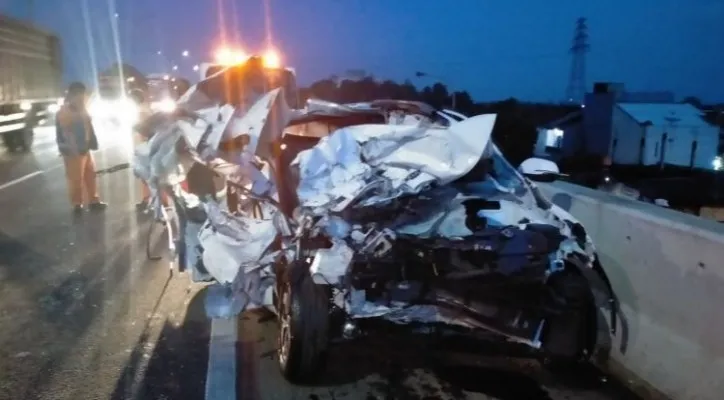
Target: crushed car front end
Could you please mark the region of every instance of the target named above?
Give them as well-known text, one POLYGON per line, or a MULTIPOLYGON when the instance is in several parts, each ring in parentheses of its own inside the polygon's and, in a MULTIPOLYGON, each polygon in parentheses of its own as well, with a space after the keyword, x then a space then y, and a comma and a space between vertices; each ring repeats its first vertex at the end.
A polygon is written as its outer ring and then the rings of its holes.
MULTIPOLYGON (((256 307, 270 307, 277 313, 280 326, 278 356, 282 372, 291 381, 302 382, 314 379, 333 341, 354 338, 378 321, 411 326, 423 325, 521 343, 552 358, 571 360, 585 358, 595 347, 595 300, 587 270, 593 270, 596 252, 586 231, 572 216, 546 200, 530 180, 509 164, 490 138, 496 115, 483 115, 469 118, 413 102, 380 101, 349 106, 312 100, 304 110, 291 110, 284 102, 283 88, 254 96, 248 107, 233 103, 214 83, 223 73, 193 87, 179 102, 180 110, 194 108, 164 130, 168 137, 183 143, 183 153, 223 177, 232 188, 225 201, 204 200, 205 222, 186 223, 186 254, 199 253, 187 265, 218 281, 230 303, 225 309, 232 314, 256 307)), ((143 154, 138 162, 153 165, 152 159, 174 160, 166 154, 143 154)), ((152 187, 162 181, 158 172, 144 174, 152 187)))
MULTIPOLYGON (((589 268, 593 260, 592 242, 577 222, 563 218, 501 154, 489 138, 495 116, 479 116, 446 128, 424 120, 394 128, 368 125, 346 127, 319 142, 314 148, 300 152, 292 163, 290 175, 299 175, 296 221, 303 220, 304 234, 297 233, 296 258, 279 269, 276 304, 282 323, 279 360, 296 360, 290 352, 297 347, 320 348, 318 331, 327 331, 327 339, 350 338, 363 333, 371 320, 383 320, 397 324, 446 327, 472 335, 481 334, 524 344, 556 358, 576 359, 591 351, 590 334, 591 290, 579 268, 589 268), (312 333, 285 334, 308 318, 317 326, 312 333), (311 343, 294 343, 294 337, 310 337, 311 343), (298 271, 293 279, 285 278, 290 270, 298 271)), ((309 380, 315 357, 306 357, 307 364, 283 367, 290 380, 309 380)))

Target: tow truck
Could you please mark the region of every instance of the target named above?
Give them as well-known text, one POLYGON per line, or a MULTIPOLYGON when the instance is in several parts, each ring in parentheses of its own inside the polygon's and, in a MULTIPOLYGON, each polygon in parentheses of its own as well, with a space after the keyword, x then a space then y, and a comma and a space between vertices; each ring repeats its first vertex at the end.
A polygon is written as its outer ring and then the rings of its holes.
POLYGON ((240 77, 240 82, 230 84, 256 85, 265 92, 276 88, 283 87, 286 96, 286 100, 290 108, 299 108, 300 104, 299 91, 297 86, 296 71, 290 67, 283 66, 278 51, 271 49, 263 53, 250 55, 242 50, 236 50, 228 48, 222 48, 215 54, 215 63, 202 63, 199 68, 201 81, 206 79, 229 67, 234 67, 239 72, 233 75, 240 77))
MULTIPOLYGON (((263 93, 280 87, 284 87, 285 99, 290 108, 300 108, 301 102, 296 77, 296 71, 290 67, 283 66, 279 53, 275 50, 271 49, 259 54, 250 55, 242 50, 227 48, 221 48, 216 52, 214 61, 200 64, 199 69, 201 82, 227 69, 232 69, 231 73, 226 73, 224 81, 224 93, 231 96, 235 93, 248 93, 244 88, 255 87, 257 92, 263 93)), ((236 210, 246 204, 245 197, 237 188, 226 185, 223 178, 217 176, 207 168, 197 163, 192 166, 187 175, 187 181, 191 191, 198 195, 209 195, 216 198, 218 193, 225 193, 226 202, 229 210, 236 210)), ((229 141, 220 145, 229 150, 240 144, 229 141)), ((234 98, 228 100, 235 104, 244 99, 234 98)))

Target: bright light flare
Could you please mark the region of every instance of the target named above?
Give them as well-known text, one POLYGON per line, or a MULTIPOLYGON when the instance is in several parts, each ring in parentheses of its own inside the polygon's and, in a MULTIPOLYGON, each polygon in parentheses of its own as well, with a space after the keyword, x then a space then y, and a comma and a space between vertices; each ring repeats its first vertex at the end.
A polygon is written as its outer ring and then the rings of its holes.
POLYGON ((724 166, 724 160, 722 159, 723 158, 718 156, 716 157, 715 157, 712 163, 712 165, 713 169, 718 171, 722 169, 724 166))
POLYGON ((216 62, 220 63, 221 64, 226 64, 230 63, 233 58, 233 53, 230 49, 226 48, 221 48, 216 52, 215 56, 216 62))
POLYGON ((127 98, 122 98, 118 103, 118 108, 119 116, 122 121, 127 123, 134 124, 138 122, 139 116, 139 108, 137 104, 132 100, 127 98))
POLYGON ((279 53, 275 50, 271 49, 266 51, 263 56, 263 63, 266 68, 281 68, 281 59, 279 53))
POLYGON ((227 65, 232 65, 241 63, 245 61, 248 57, 246 53, 240 50, 233 50, 229 48, 220 48, 215 54, 215 59, 218 64, 227 65))
POLYGON ((88 111, 92 118, 103 119, 110 118, 119 120, 119 122, 126 124, 135 124, 139 118, 139 108, 131 99, 123 98, 114 101, 110 100, 104 100, 98 97, 91 99, 88 105, 88 111))
POLYGON ((165 98, 165 99, 151 103, 151 108, 156 111, 167 113, 173 112, 176 108, 176 102, 169 98, 165 98))
POLYGON ((111 109, 112 109, 109 104, 101 99, 97 98, 92 98, 88 105, 88 111, 92 118, 102 118, 108 115, 111 109))

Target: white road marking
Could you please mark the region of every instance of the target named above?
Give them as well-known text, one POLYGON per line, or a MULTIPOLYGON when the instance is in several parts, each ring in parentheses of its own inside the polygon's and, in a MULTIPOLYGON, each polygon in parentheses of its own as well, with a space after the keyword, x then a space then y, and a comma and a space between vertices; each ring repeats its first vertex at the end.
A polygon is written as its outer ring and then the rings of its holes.
POLYGON ((238 330, 237 325, 237 318, 224 319, 222 318, 214 318, 211 322, 211 329, 205 395, 206 400, 236 400, 236 382, 237 378, 236 367, 236 346, 238 330))
POLYGON ((44 170, 36 171, 0 185, 0 190, 8 188, 14 185, 30 179, 32 178, 57 169, 63 166, 63 164, 59 164, 44 170))
POLYGON ((32 173, 31 173, 19 178, 0 185, 0 190, 2 190, 14 185, 22 182, 44 173, 44 171, 36 171, 32 173))
POLYGON ((45 173, 58 169, 65 166, 63 165, 65 164, 60 163, 62 164, 57 164, 51 167, 44 170, 43 169, 43 173, 45 173))

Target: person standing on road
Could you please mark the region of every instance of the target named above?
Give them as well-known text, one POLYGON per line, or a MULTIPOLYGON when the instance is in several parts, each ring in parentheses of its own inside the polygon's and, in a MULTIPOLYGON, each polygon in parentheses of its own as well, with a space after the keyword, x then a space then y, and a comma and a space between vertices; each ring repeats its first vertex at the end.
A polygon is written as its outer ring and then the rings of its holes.
POLYGON ((97 139, 86 107, 87 99, 86 87, 81 82, 75 82, 70 85, 63 105, 56 115, 56 141, 60 152, 64 160, 70 200, 76 213, 82 212, 86 203, 89 209, 96 211, 106 209, 106 204, 101 201, 97 189, 96 174, 94 162, 90 151, 98 149, 97 139))

